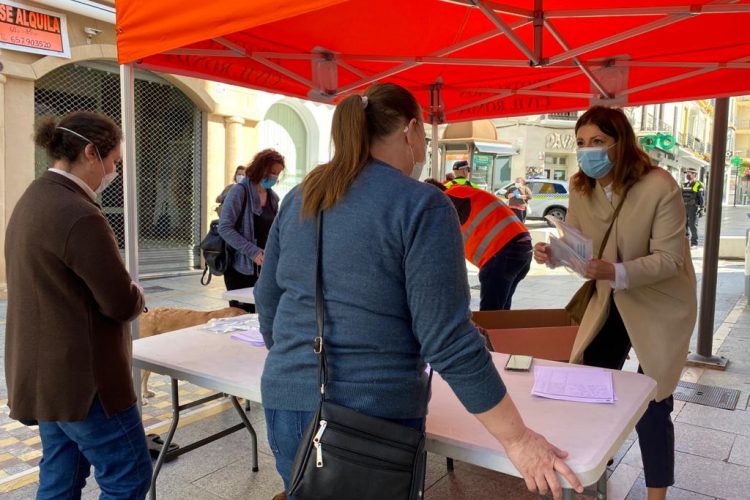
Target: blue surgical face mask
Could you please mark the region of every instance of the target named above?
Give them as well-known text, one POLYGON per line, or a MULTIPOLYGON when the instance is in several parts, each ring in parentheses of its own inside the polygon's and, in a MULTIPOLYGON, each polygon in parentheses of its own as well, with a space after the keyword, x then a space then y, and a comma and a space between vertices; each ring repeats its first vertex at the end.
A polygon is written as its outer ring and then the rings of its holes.
POLYGON ((275 176, 271 175, 271 176, 265 178, 260 181, 260 184, 263 188, 268 189, 272 188, 277 182, 279 177, 275 176))
POLYGON ((576 152, 578 164, 585 175, 592 178, 597 179, 604 177, 612 170, 613 165, 608 155, 608 151, 614 144, 608 147, 584 147, 578 148, 576 152))

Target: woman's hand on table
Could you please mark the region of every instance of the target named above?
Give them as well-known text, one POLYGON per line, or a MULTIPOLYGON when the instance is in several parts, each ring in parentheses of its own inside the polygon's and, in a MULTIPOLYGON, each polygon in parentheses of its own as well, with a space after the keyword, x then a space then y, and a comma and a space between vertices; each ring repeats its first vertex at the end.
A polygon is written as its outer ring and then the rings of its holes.
POLYGON ((509 394, 505 394, 499 403, 488 411, 475 415, 487 429, 503 446, 508 457, 524 479, 529 490, 544 495, 551 492, 555 500, 562 499, 562 489, 557 474, 561 474, 578 494, 584 491, 580 481, 563 460, 568 454, 551 444, 543 437, 526 426, 509 394))
POLYGON ((544 496, 551 492, 555 500, 562 499, 562 489, 557 474, 562 475, 576 492, 583 493, 583 488, 578 478, 564 461, 568 454, 551 444, 541 435, 528 428, 519 437, 505 445, 506 454, 525 480, 528 490, 544 496))
POLYGON ((587 279, 615 281, 616 277, 614 264, 603 260, 596 259, 592 259, 587 266, 583 277, 587 279))

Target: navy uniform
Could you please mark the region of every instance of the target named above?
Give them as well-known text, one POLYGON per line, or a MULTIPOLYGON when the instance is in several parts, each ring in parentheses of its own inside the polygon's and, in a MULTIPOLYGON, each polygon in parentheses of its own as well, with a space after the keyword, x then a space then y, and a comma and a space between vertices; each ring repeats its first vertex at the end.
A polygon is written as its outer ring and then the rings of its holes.
POLYGON ((686 221, 686 232, 690 237, 690 242, 691 246, 698 246, 697 220, 698 216, 698 211, 703 208, 704 202, 704 187, 703 183, 689 176, 687 181, 683 185, 682 194, 687 216, 686 221))

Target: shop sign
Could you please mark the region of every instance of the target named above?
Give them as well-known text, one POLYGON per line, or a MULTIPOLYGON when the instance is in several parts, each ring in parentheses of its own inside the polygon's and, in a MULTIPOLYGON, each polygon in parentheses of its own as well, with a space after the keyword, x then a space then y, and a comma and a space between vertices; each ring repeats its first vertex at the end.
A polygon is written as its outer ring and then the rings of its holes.
POLYGON ((492 163, 493 156, 489 155, 474 154, 473 161, 474 167, 481 168, 488 168, 492 163))
POLYGON ((550 150, 557 150, 572 151, 575 149, 576 143, 574 136, 571 134, 553 132, 555 133, 548 133, 545 139, 545 149, 550 150))
POLYGON ((51 56, 70 58, 70 49, 67 28, 66 15, 20 4, 5 0, 0 0, 0 48, 51 56))

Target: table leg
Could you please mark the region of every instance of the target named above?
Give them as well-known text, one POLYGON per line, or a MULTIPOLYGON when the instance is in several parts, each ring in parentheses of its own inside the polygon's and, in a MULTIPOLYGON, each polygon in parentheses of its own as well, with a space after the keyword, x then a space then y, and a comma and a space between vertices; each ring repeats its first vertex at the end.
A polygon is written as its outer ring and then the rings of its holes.
POLYGON ((171 382, 171 388, 172 408, 173 412, 172 421, 167 435, 154 467, 149 494, 150 500, 156 500, 156 482, 161 468, 164 462, 174 435, 178 425, 180 408, 179 403, 178 382, 175 378, 170 378, 171 382))
POLYGON ((446 464, 447 470, 448 472, 452 472, 454 469, 454 462, 452 458, 446 458, 446 464))
POLYGON ((250 433, 252 442, 253 454, 252 471, 257 473, 258 469, 258 459, 257 440, 257 436, 243 409, 235 396, 230 396, 231 401, 239 416, 246 428, 250 433))
POLYGON ((607 496, 607 473, 606 468, 604 472, 598 481, 596 488, 596 496, 597 500, 606 500, 607 496))

